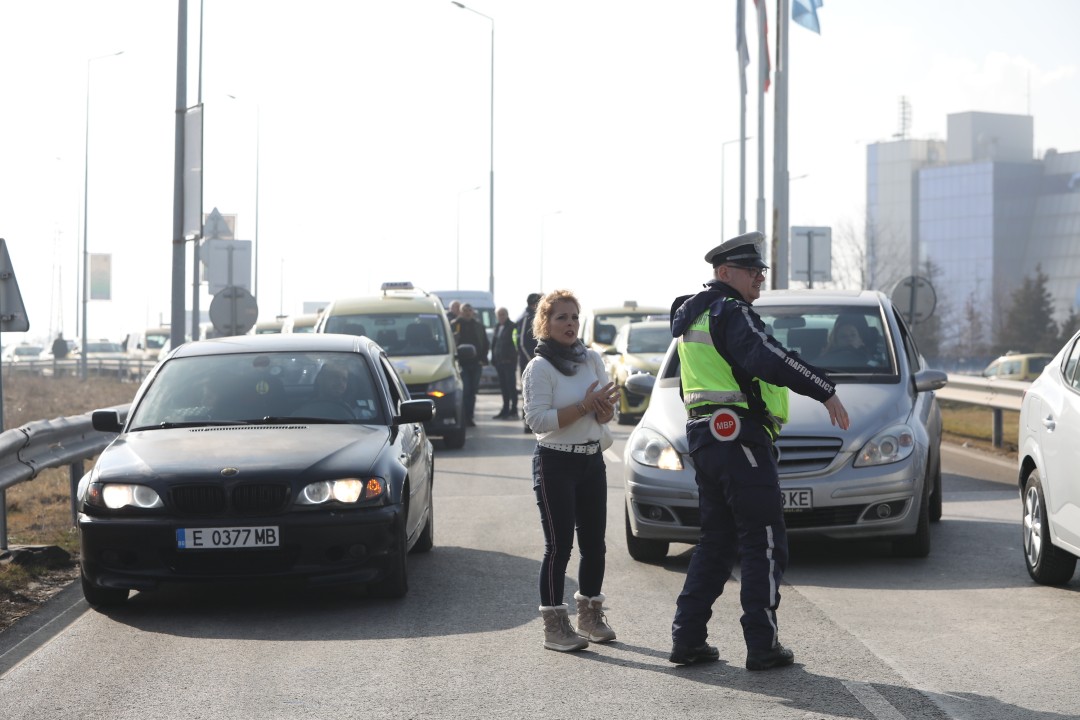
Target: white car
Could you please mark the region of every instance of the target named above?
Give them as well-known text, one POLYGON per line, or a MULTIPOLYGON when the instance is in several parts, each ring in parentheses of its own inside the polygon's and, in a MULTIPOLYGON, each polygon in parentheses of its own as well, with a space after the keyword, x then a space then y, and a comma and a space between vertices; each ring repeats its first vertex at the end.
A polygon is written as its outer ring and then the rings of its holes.
POLYGON ((1072 578, 1080 549, 1080 485, 1076 477, 1076 468, 1080 466, 1080 351, 1080 333, 1077 333, 1047 365, 1023 397, 1019 423, 1019 486, 1023 503, 1023 543, 1025 560, 1029 574, 1037 583, 1053 585, 1065 584, 1072 578))
MULTIPOLYGON (((941 457, 941 418, 934 391, 946 385, 946 373, 928 368, 898 310, 881 292, 769 291, 753 305, 776 339, 808 361, 828 371, 852 420, 846 432, 832 425, 822 403, 791 392, 790 416, 778 439, 780 481, 789 536, 814 535, 847 540, 887 540, 897 556, 926 557, 930 550, 930 523, 942 518, 941 457), (827 341, 834 328, 857 324, 863 349, 831 349, 827 341)), ((696 543, 700 534, 698 492, 685 432, 686 414, 680 393, 679 359, 674 340, 656 379, 646 374, 631 375, 626 384, 632 392, 651 395, 649 407, 625 445, 626 535, 629 554, 638 561, 655 562, 666 556, 670 542, 696 543)))

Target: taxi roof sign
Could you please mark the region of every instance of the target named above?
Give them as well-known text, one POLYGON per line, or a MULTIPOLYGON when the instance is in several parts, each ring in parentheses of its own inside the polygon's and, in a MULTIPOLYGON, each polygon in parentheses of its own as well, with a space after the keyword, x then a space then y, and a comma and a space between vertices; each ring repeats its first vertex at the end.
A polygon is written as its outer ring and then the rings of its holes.
POLYGON ((0 332, 25 332, 29 330, 29 322, 7 248, 6 241, 0 237, 0 332))

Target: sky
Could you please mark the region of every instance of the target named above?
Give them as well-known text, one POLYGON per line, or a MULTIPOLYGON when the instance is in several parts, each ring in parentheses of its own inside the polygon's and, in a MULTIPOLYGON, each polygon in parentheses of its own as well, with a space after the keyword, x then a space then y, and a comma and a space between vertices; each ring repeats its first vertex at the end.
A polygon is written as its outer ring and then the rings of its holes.
MULTIPOLYGON (((740 101, 734 0, 550 0, 541 3, 471 0, 465 10, 446 0, 202 0, 189 0, 187 105, 204 107, 203 208, 236 216, 236 237, 257 242, 255 290, 261 321, 340 297, 376 293, 381 282, 408 280, 425 289, 488 289, 493 243, 495 299, 516 317, 530 291, 570 288, 586 308, 630 301, 664 306, 710 277, 704 253, 738 232, 740 101), (494 174, 494 241, 489 227, 490 171, 494 174)), ((82 334, 79 283, 83 250, 112 257, 111 299, 87 303, 87 335, 115 340, 171 317, 173 186, 178 4, 163 0, 0 0, 0 225, 30 322, 29 333, 4 333, 3 342, 82 334)), ((866 144, 891 140, 899 131, 901 97, 912 107, 908 137, 944 139, 948 113, 975 111, 1033 115, 1036 150, 1080 151, 1080 81, 1072 28, 1080 27, 1080 3, 1073 0, 826 0, 818 12, 821 34, 790 24, 789 123, 790 224, 832 227, 836 237, 864 223, 866 144)), ((748 73, 745 227, 758 230, 757 23, 750 0, 746 28, 753 60, 748 73)), ((764 204, 772 217, 773 91, 766 94, 764 204)), ((186 303, 192 303, 191 247, 184 266, 186 303)), ((767 2, 769 32, 776 33, 775 3, 767 2)), ((212 303, 203 286, 200 310, 212 303)))

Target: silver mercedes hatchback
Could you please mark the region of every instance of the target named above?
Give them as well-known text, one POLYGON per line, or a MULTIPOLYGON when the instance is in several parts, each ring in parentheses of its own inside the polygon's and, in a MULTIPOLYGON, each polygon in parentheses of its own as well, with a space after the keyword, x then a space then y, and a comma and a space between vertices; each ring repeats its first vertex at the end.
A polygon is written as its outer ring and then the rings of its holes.
MULTIPOLYGON (((885 539, 899 556, 926 557, 930 550, 929 523, 940 519, 942 512, 940 450, 942 426, 934 391, 945 386, 946 373, 928 368, 901 314, 884 294, 874 291, 781 290, 764 293, 753 305, 774 338, 809 362, 828 371, 852 420, 846 432, 832 425, 822 403, 791 392, 789 417, 778 439, 780 481, 789 536, 814 535, 840 539, 885 539)), ((644 374, 631 377, 626 384, 631 391, 651 395, 649 407, 625 444, 625 532, 630 555, 639 561, 656 562, 665 558, 671 542, 696 543, 700 533, 697 485, 685 434, 686 412, 681 398, 677 340, 672 341, 656 379, 644 374)))

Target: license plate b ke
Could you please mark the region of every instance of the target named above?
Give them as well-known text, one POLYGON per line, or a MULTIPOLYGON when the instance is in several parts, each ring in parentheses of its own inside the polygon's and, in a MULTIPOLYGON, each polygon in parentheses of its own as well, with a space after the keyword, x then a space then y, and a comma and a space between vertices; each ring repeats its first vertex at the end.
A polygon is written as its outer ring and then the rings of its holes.
POLYGON ((812 490, 808 488, 804 489, 782 489, 782 498, 784 510, 789 511, 809 510, 813 508, 812 499, 812 490))
POLYGON ((279 528, 275 526, 260 527, 184 528, 176 529, 177 549, 223 549, 246 548, 275 547, 279 545, 279 528))

